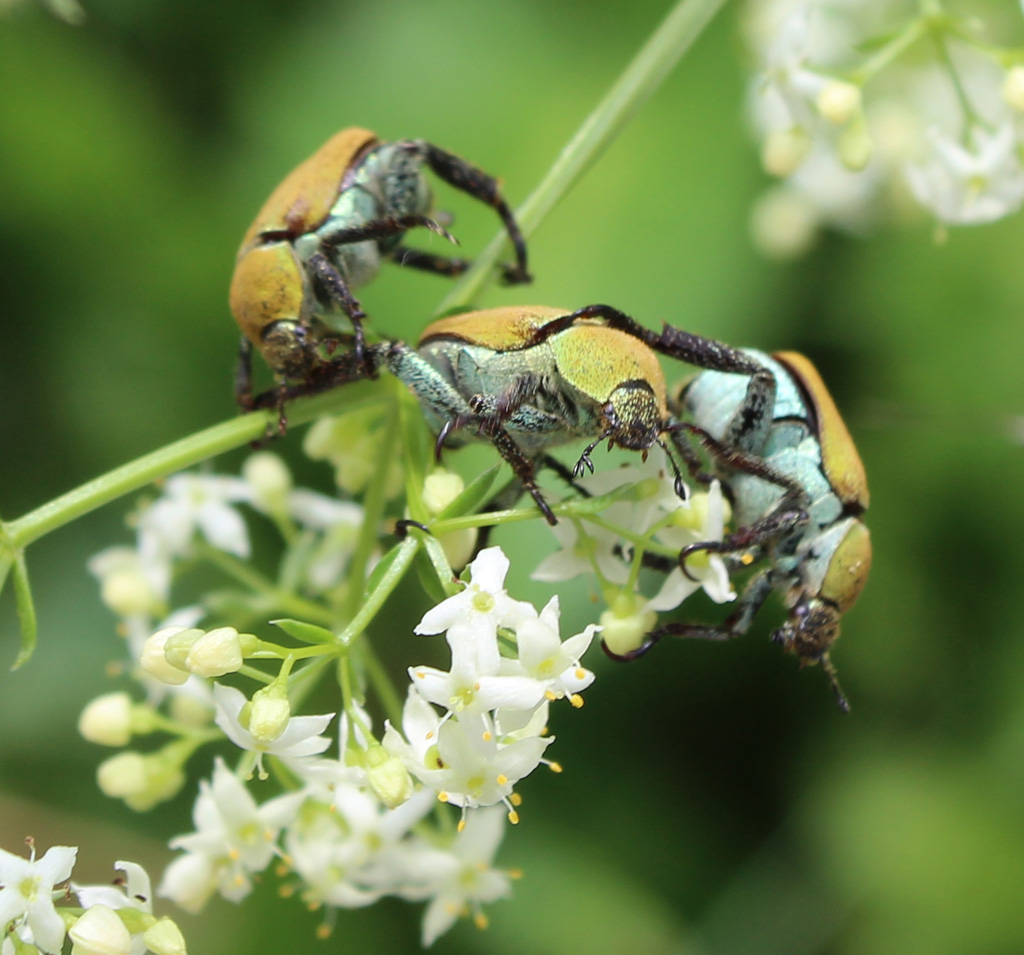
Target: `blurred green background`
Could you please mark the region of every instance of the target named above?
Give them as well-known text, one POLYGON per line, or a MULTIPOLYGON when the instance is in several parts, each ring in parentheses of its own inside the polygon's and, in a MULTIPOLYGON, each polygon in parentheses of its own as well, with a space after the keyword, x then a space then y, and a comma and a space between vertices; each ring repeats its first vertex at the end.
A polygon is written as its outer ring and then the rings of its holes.
MULTIPOLYGON (((488 290, 484 304, 610 302, 653 325, 665 320, 742 345, 803 350, 819 365, 857 439, 871 479, 875 568, 833 657, 854 710, 844 718, 818 671, 802 671, 767 642, 777 605, 747 638, 725 646, 667 642, 633 666, 592 658, 599 675, 582 711, 555 714, 556 756, 567 771, 527 781, 521 825, 507 836, 500 862, 526 870, 512 901, 492 905, 486 934, 463 923, 437 944, 438 951, 866 955, 1016 955, 1024 950, 1024 644, 1021 615, 1024 452, 1021 448, 1024 218, 956 232, 936 246, 928 223, 862 240, 832 238, 794 265, 762 261, 748 242, 747 211, 765 182, 740 114, 745 85, 735 7, 731 4, 617 143, 531 241, 535 285, 527 291, 488 290)), ((225 301, 235 250, 247 223, 279 178, 341 126, 366 125, 388 138, 425 137, 502 176, 512 203, 523 199, 666 10, 665 0, 507 0, 503 3, 420 2, 91 0, 87 25, 75 29, 28 5, 0 21, 0 323, 0 514, 13 518, 100 472, 231 415, 236 334, 225 301)), ((0 677, 0 845, 17 851, 23 838, 80 845, 79 881, 108 881, 115 858, 142 860, 156 876, 170 856, 165 839, 191 828, 188 797, 141 817, 98 795, 93 770, 107 752, 78 740, 73 725, 83 704, 112 686, 104 666, 123 651, 84 560, 110 543, 129 542, 124 501, 83 519, 33 546, 28 556, 40 613, 40 646, 29 667, 0 677)), ((241 908, 216 900, 200 918, 180 916, 192 953, 418 949, 419 908, 395 902, 341 915, 332 942, 315 942, 316 917, 264 886, 241 908)), ((361 296, 378 329, 413 337, 447 288, 442 280, 391 267, 361 296)), ((512 593, 540 602, 550 593, 527 579, 537 560, 537 526, 495 535, 513 556, 512 593)), ((439 187, 466 250, 478 249, 497 228, 492 213, 439 187)), ((574 633, 595 614, 583 586, 563 590, 563 633, 574 633)), ((0 598, 0 654, 13 661, 17 641, 12 598, 0 598)), ((300 463, 297 432, 274 449, 300 463)), ((395 665, 419 662, 403 637, 395 665)), ((330 482, 327 471, 300 464, 310 481, 330 482)))

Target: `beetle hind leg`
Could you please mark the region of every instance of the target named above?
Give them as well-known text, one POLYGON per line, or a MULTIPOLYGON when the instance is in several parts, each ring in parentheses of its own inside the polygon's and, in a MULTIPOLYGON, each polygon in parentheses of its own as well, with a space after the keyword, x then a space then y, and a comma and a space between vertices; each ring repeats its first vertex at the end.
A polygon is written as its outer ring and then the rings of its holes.
POLYGON ((506 232, 515 252, 516 265, 502 265, 503 281, 507 284, 521 284, 533 281, 528 270, 526 242, 512 212, 501 194, 498 180, 459 157, 427 142, 417 142, 418 146, 424 150, 424 156, 432 171, 443 181, 494 208, 503 222, 506 232))

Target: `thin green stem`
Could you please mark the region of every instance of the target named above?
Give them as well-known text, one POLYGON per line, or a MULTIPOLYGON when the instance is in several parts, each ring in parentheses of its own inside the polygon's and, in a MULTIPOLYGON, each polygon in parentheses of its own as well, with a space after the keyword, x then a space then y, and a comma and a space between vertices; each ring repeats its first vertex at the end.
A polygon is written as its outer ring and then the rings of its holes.
POLYGON ((386 715, 393 725, 400 726, 402 717, 403 702, 395 688, 378 656, 369 641, 363 641, 361 648, 367 675, 377 694, 386 715))
POLYGON ((345 629, 338 637, 338 642, 347 646, 357 636, 362 633, 376 615, 411 565, 420 544, 412 536, 406 538, 398 545, 396 554, 387 570, 345 629))
MULTIPOLYGON (((557 158, 548 173, 531 195, 516 211, 516 218, 525 236, 529 237, 557 204, 606 150, 625 126, 660 86, 682 56, 703 30, 725 0, 680 0, 662 22, 557 158)), ((438 313, 473 302, 492 274, 493 269, 504 249, 506 237, 502 232, 476 258, 473 265, 441 303, 438 313)))
POLYGON ((398 401, 393 399, 389 404, 380 444, 377 450, 379 457, 374 479, 370 481, 363 503, 363 521, 348 570, 348 590, 344 617, 349 620, 355 615, 362 599, 369 561, 378 545, 378 532, 387 502, 387 479, 397 447, 400 421, 398 401))
MULTIPOLYGON (((276 427, 276 411, 258 411, 226 421, 173 443, 115 469, 68 492, 13 521, 4 523, 3 545, 15 550, 25 547, 50 532, 110 502, 181 470, 264 437, 270 428, 276 427)), ((341 407, 348 402, 347 389, 336 389, 329 393, 297 401, 289 406, 288 421, 294 427, 341 407)))

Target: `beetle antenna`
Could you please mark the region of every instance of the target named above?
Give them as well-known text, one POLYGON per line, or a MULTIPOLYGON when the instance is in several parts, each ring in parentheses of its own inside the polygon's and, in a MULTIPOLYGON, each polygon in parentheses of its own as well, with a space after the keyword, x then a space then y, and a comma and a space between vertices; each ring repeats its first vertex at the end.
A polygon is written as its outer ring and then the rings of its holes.
POLYGON ((680 469, 667 443, 659 437, 655 441, 663 451, 672 467, 674 474, 674 489, 676 494, 680 499, 684 503, 688 502, 690 495, 690 489, 683 479, 680 469))
POLYGON ((821 657, 821 665, 829 681, 830 686, 835 697, 838 705, 842 712, 846 713, 850 713, 850 705, 839 683, 836 671, 827 653, 821 657))

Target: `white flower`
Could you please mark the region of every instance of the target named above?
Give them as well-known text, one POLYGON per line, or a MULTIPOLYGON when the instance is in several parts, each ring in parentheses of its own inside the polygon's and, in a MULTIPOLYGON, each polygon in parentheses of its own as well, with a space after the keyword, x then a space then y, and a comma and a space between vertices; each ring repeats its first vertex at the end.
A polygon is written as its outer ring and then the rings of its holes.
POLYGON ((288 829, 285 839, 285 848, 292 866, 307 884, 306 900, 349 908, 370 904, 385 894, 399 894, 405 897, 422 897, 424 893, 409 877, 406 855, 410 847, 405 838, 413 828, 435 805, 432 792, 422 790, 396 810, 387 810, 370 794, 353 785, 343 783, 336 788, 332 808, 307 804, 302 813, 288 829))
POLYGON ((251 551, 245 522, 232 504, 252 500, 252 491, 246 482, 237 477, 186 473, 173 476, 167 480, 163 495, 141 513, 138 522, 139 551, 144 565, 168 576, 171 558, 188 555, 194 536, 198 531, 213 547, 246 559, 251 551))
MULTIPOLYGON (((723 559, 718 555, 700 552, 687 560, 687 570, 693 579, 686 577, 678 566, 670 571, 657 595, 647 603, 646 609, 662 612, 678 606, 687 596, 702 587, 711 598, 719 603, 736 599, 723 559)), ((665 543, 678 550, 689 544, 707 541, 719 541, 723 538, 725 519, 725 503, 720 483, 717 479, 712 482, 706 495, 695 494, 686 508, 682 508, 675 513, 682 517, 687 510, 699 518, 699 525, 671 525, 658 531, 657 536, 665 543)))
POLYGON ((321 735, 334 717, 333 713, 320 715, 291 717, 282 732, 272 740, 257 739, 247 725, 243 726, 240 720, 241 713, 248 700, 242 692, 234 688, 215 683, 213 691, 217 706, 216 723, 230 740, 242 749, 261 754, 271 754, 282 758, 297 759, 322 753, 330 746, 330 739, 321 735))
POLYGON ((83 907, 88 908, 97 904, 104 904, 113 909, 126 908, 134 908, 147 913, 152 913, 152 894, 150 877, 141 865, 126 861, 117 861, 114 865, 115 870, 123 871, 125 875, 124 885, 102 885, 80 886, 73 884, 72 889, 83 907))
POLYGON ((926 164, 906 168, 907 180, 916 198, 933 212, 940 221, 950 224, 975 224, 993 221, 1019 209, 1024 200, 1024 173, 1019 156, 1019 147, 1012 124, 1004 122, 994 134, 976 127, 972 131, 970 150, 934 129, 929 132, 933 151, 926 164))
POLYGON ((543 686, 545 695, 551 698, 569 697, 578 706, 583 701, 576 695, 594 681, 594 674, 580 665, 580 659, 589 647, 598 628, 592 624, 587 626, 584 631, 562 642, 559 635, 559 599, 554 595, 537 617, 525 619, 518 624, 515 631, 519 659, 501 661, 504 672, 520 674, 533 680, 543 686))
POLYGON ((214 889, 230 901, 239 901, 251 891, 251 875, 264 870, 276 853, 276 840, 281 829, 292 821, 305 796, 301 793, 283 795, 258 806, 248 790, 218 757, 215 763, 212 782, 202 781, 193 812, 196 832, 171 839, 170 847, 184 849, 186 854, 173 861, 166 871, 158 891, 163 896, 171 898, 188 911, 198 911, 214 889))
MULTIPOLYGON (((617 585, 626 584, 631 570, 623 558, 622 537, 613 530, 584 523, 578 519, 561 519, 558 524, 550 527, 550 531, 561 546, 560 550, 543 559, 531 576, 536 581, 559 582, 596 571, 604 579, 617 585)), ((627 527, 632 509, 630 505, 621 502, 610 505, 601 515, 612 524, 627 527)))
POLYGON ((493 859, 503 838, 504 824, 501 812, 494 810, 479 810, 469 814, 464 830, 457 835, 449 852, 436 851, 430 858, 430 872, 436 888, 434 895, 424 914, 422 930, 422 945, 428 946, 449 929, 461 914, 472 910, 477 927, 484 928, 488 924, 479 906, 510 895, 510 882, 508 874, 493 868, 493 859))
POLYGON ((0 849, 0 922, 0 926, 6 927, 13 922, 27 925, 36 946, 43 952, 55 955, 61 951, 65 933, 65 923, 57 913, 53 903, 54 886, 69 879, 78 850, 74 847, 55 846, 48 849, 41 859, 35 860, 34 852, 29 860, 0 849))
MULTIPOLYGON (((448 631, 450 644, 452 640, 452 631, 496 634, 497 626, 512 626, 525 615, 531 614, 533 608, 527 603, 511 599, 503 587, 510 563, 500 547, 491 547, 482 551, 470 565, 470 581, 461 592, 443 601, 426 613, 414 630, 417 634, 433 634, 448 631)), ((496 641, 492 652, 497 653, 496 641)))
POLYGON ((410 741, 408 745, 392 728, 385 736, 385 745, 401 758, 411 773, 436 792, 443 800, 462 807, 486 806, 504 802, 513 810, 508 800, 516 783, 534 770, 542 760, 544 751, 555 738, 534 736, 519 738, 507 743, 501 738, 492 718, 484 714, 440 721, 434 713, 432 718, 413 702, 414 693, 410 693, 403 716, 403 727, 410 741))

